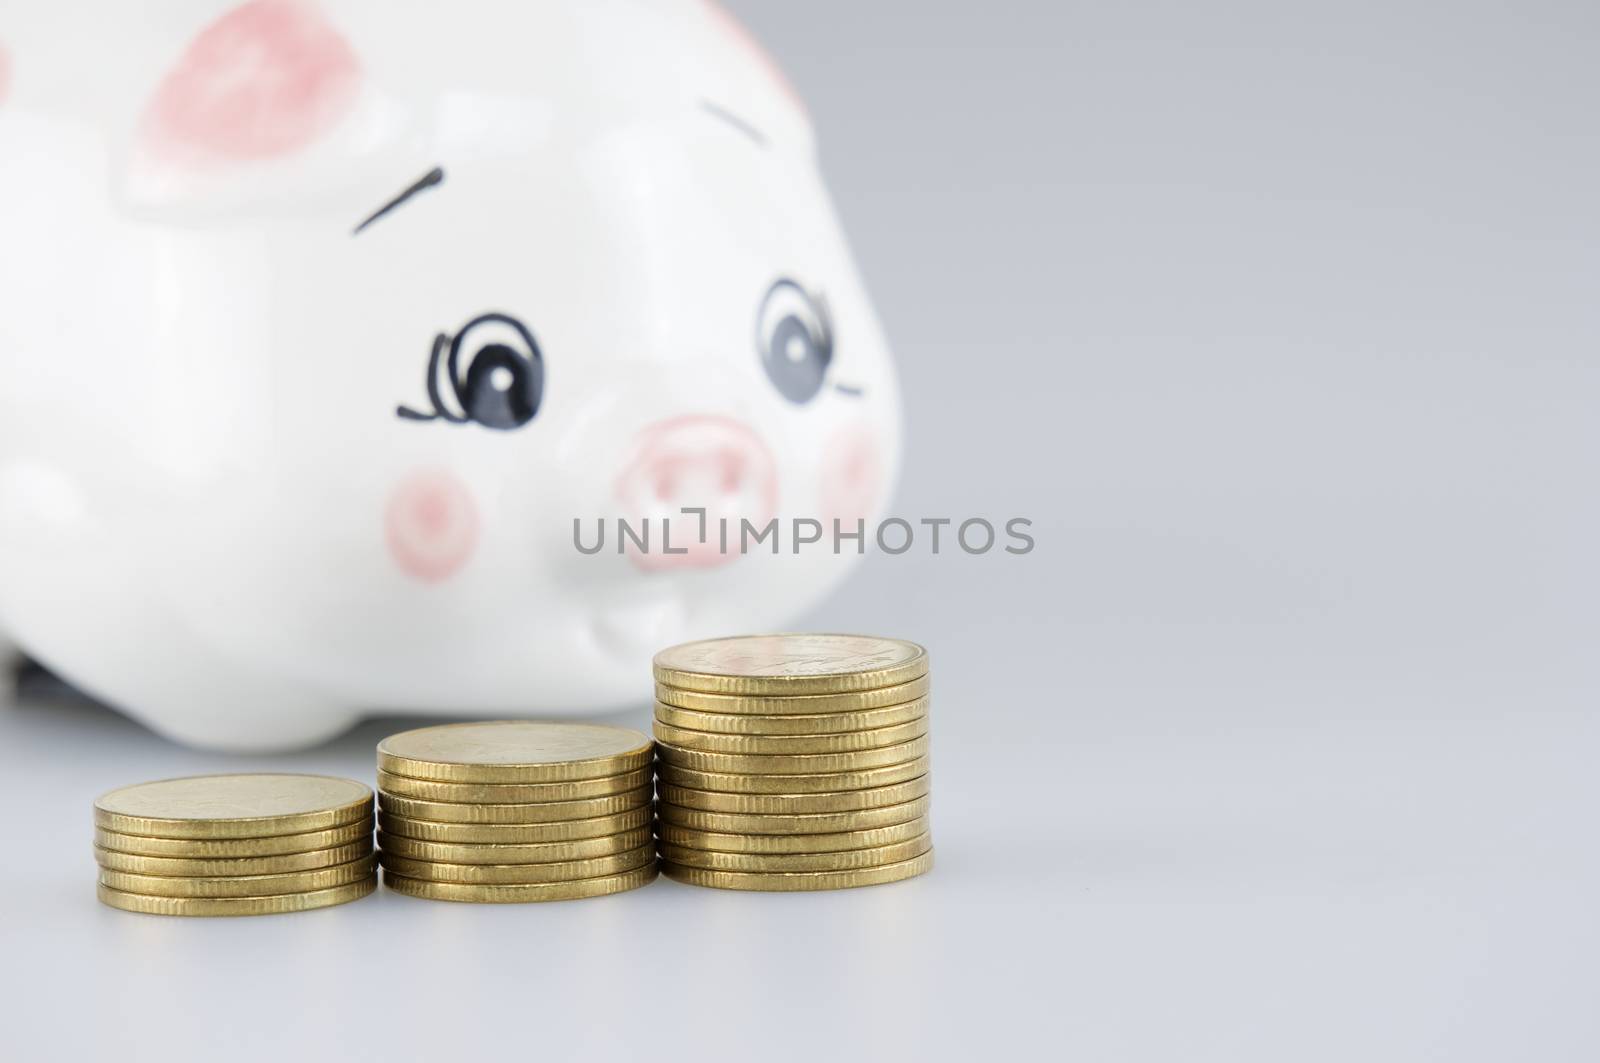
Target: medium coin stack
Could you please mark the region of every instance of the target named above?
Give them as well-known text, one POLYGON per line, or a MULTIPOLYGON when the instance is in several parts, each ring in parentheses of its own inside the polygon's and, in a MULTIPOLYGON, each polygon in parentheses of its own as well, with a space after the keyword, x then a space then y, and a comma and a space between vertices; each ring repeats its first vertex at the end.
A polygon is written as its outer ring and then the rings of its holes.
POLYGON ((239 774, 191 777, 139 784, 108 792, 95 802, 95 855, 99 865, 98 898, 108 906, 148 914, 210 916, 279 914, 337 905, 369 895, 376 887, 376 862, 373 852, 373 796, 370 788, 348 779, 296 774, 239 774))
POLYGON ((663 874, 678 881, 726 889, 775 891, 836 889, 900 881, 929 871, 933 858, 929 821, 928 658, 922 647, 898 640, 846 635, 779 635, 708 640, 663 650, 654 660, 658 770, 658 848, 663 874))
POLYGON ((385 884, 396 892, 428 899, 488 903, 509 903, 573 899, 623 892, 647 884, 657 876, 651 833, 651 739, 636 731, 609 726, 523 722, 451 724, 408 731, 385 739, 378 745, 379 797, 378 833, 385 884))

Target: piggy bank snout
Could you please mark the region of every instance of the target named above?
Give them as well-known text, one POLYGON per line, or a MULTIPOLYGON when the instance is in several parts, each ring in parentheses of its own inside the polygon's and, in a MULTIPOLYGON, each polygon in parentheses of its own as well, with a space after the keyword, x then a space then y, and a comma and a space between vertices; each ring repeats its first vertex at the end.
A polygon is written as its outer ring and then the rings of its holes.
POLYGON ((649 520, 663 530, 674 552, 657 549, 630 552, 641 568, 710 567, 730 561, 737 555, 719 549, 720 529, 724 520, 736 536, 742 520, 761 527, 776 515, 778 498, 777 464, 770 449, 755 431, 735 419, 719 416, 697 415, 667 419, 644 429, 617 479, 615 493, 625 515, 649 520))

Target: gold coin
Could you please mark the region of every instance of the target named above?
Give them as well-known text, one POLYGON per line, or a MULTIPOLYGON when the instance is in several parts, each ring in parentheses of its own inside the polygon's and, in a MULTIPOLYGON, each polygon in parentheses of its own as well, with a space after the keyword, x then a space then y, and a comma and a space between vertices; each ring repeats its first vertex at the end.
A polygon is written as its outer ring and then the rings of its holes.
POLYGON ((355 781, 324 776, 292 774, 232 774, 179 778, 133 785, 109 792, 95 801, 94 818, 96 827, 124 834, 169 838, 208 839, 252 838, 323 830, 355 822, 372 814, 372 790, 355 781))
POLYGON ((904 683, 867 690, 828 694, 763 696, 708 693, 684 689, 657 682, 655 700, 677 708, 721 715, 804 716, 852 713, 899 705, 927 697, 931 680, 925 675, 904 683))
POLYGON ((748 873, 697 868, 664 862, 660 865, 661 873, 678 882, 721 889, 755 891, 808 891, 841 889, 890 883, 922 875, 933 868, 933 851, 929 851, 909 860, 861 869, 841 871, 748 873))
POLYGON ((749 814, 710 812, 681 808, 663 802, 658 812, 662 823, 695 830, 736 834, 783 835, 810 835, 863 830, 894 825, 921 818, 928 814, 930 799, 925 796, 899 804, 870 809, 814 814, 749 814))
POLYGON ((742 794, 705 791, 663 783, 659 789, 660 805, 710 812, 801 815, 856 811, 898 804, 929 794, 931 776, 924 775, 906 782, 870 789, 828 793, 804 794, 742 794))
POLYGON ((440 843, 380 833, 379 843, 383 851, 403 858, 448 863, 489 864, 519 864, 575 861, 613 855, 649 844, 652 833, 647 827, 610 836, 565 842, 534 844, 470 844, 440 843))
POLYGON ((659 723, 692 731, 731 735, 776 736, 830 735, 871 731, 927 719, 930 698, 922 697, 910 702, 856 712, 842 712, 822 714, 762 715, 703 712, 680 708, 658 701, 654 705, 655 720, 659 723))
POLYGON ((652 775, 649 766, 629 772, 592 779, 550 783, 510 784, 492 784, 454 783, 417 779, 380 770, 377 775, 380 792, 414 799, 450 803, 516 804, 579 800, 622 794, 649 787, 652 775))
POLYGON ((464 783, 543 783, 595 779, 637 770, 651 763, 651 740, 641 733, 625 728, 588 724, 508 721, 443 725, 404 732, 383 739, 378 746, 378 766, 385 771, 419 779, 464 783))
POLYGON ((655 681, 687 690, 740 695, 787 695, 832 694, 898 685, 923 676, 928 670, 927 652, 919 645, 894 639, 840 634, 788 634, 715 639, 683 644, 657 653, 653 665, 655 681))
POLYGON ((646 784, 630 793, 573 801, 503 804, 433 802, 379 792, 380 814, 387 813, 412 819, 440 823, 515 824, 543 823, 586 819, 625 812, 649 803, 652 796, 650 787, 646 784))
POLYGON ((761 835, 708 832, 658 823, 657 834, 662 843, 712 851, 758 854, 813 853, 872 848, 906 841, 930 830, 929 820, 925 817, 898 824, 873 829, 804 835, 761 835))
POLYGON ((661 859, 679 866, 750 873, 840 871, 879 866, 911 859, 930 850, 932 846, 931 835, 924 833, 908 841, 873 848, 808 854, 746 854, 709 851, 664 844, 659 849, 661 859))
POLYGON ((377 883, 375 875, 350 884, 309 892, 256 897, 224 898, 187 898, 155 896, 124 892, 98 883, 97 896, 101 902, 114 908, 146 914, 181 916, 245 916, 281 914, 334 906, 363 898, 375 890, 377 883))
POLYGON ((451 844, 527 844, 560 842, 608 836, 648 826, 653 819, 650 805, 643 805, 622 813, 571 821, 527 824, 471 824, 430 822, 379 812, 378 827, 383 834, 451 844))
POLYGON ((653 726, 656 739, 679 749, 736 754, 773 754, 794 755, 844 753, 887 747, 913 740, 928 733, 928 721, 924 718, 875 730, 839 734, 770 736, 714 733, 688 730, 657 721, 653 726))
POLYGON ((870 789, 901 783, 926 775, 930 768, 930 758, 923 756, 906 762, 881 768, 807 775, 774 775, 701 771, 679 768, 663 763, 656 765, 660 783, 716 793, 759 795, 821 794, 870 789))
POLYGON ((347 863, 372 854, 371 836, 362 841, 326 849, 283 855, 226 859, 198 859, 142 856, 95 847, 95 857, 100 867, 134 874, 181 877, 232 877, 252 875, 270 875, 313 870, 347 863))
POLYGON ((928 752, 928 740, 925 735, 906 742, 875 749, 836 753, 791 755, 781 754, 737 754, 694 751, 664 742, 656 744, 661 764, 698 771, 731 774, 738 773, 772 775, 841 773, 894 765, 924 757, 928 752))
POLYGON ((94 836, 95 845, 104 849, 137 855, 194 859, 227 859, 270 856, 313 851, 352 843, 372 838, 374 819, 369 816, 350 824, 319 831, 254 838, 226 839, 178 839, 132 835, 96 828, 94 836))
POLYGON ((181 877, 135 874, 106 869, 99 871, 99 883, 118 891, 152 896, 194 898, 241 898, 311 892, 349 884, 371 877, 377 866, 376 856, 369 855, 354 861, 332 867, 294 873, 212 878, 181 877))
POLYGON ((478 884, 426 881, 400 876, 386 870, 383 875, 384 885, 399 893, 425 899, 477 903, 522 903, 578 899, 608 895, 635 889, 652 882, 657 876, 657 866, 653 862, 620 874, 595 878, 544 883, 500 884, 478 884))
POLYGON ((501 865, 457 864, 411 860, 389 854, 383 856, 381 863, 386 871, 408 878, 427 881, 486 884, 518 884, 568 881, 616 875, 653 863, 655 856, 653 847, 647 845, 624 853, 581 861, 501 865))

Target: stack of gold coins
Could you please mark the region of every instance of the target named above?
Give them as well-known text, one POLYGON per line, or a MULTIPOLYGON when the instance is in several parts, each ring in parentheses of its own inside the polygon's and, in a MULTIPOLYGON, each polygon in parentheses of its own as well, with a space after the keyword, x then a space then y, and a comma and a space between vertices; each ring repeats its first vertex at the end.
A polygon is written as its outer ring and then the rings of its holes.
POLYGON ((385 738, 378 746, 379 788, 378 832, 385 885, 399 893, 430 899, 486 903, 507 903, 575 899, 622 892, 647 884, 657 876, 651 833, 651 740, 637 731, 609 726, 523 722, 490 722, 421 728, 385 738))
POLYGON ((737 890, 823 890, 889 883, 919 875, 931 869, 933 858, 929 821, 928 658, 922 647, 898 640, 848 635, 774 635, 700 641, 665 650, 654 658, 658 768, 658 849, 664 874, 681 882, 737 890))
POLYGON ((206 916, 278 914, 331 906, 366 897, 376 886, 376 861, 372 850, 373 796, 370 788, 348 779, 296 774, 239 774, 190 777, 134 785, 107 793, 95 802, 95 853, 99 868, 98 899, 115 908, 150 914, 206 916))

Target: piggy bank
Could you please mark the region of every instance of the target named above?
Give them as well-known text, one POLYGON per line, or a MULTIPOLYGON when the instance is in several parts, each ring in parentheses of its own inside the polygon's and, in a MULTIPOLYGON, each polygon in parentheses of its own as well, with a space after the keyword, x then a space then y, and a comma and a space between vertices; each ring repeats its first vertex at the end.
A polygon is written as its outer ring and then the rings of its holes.
POLYGON ((614 710, 647 699, 651 653, 687 638, 781 627, 835 586, 870 544, 899 463, 899 407, 891 358, 819 176, 808 116, 768 59, 720 8, 688 0, 451 0, 180 0, 155 6, 106 1, 10 0, 0 21, 0 632, 81 688, 182 742, 222 749, 294 748, 332 736, 366 713, 567 716, 614 710))

